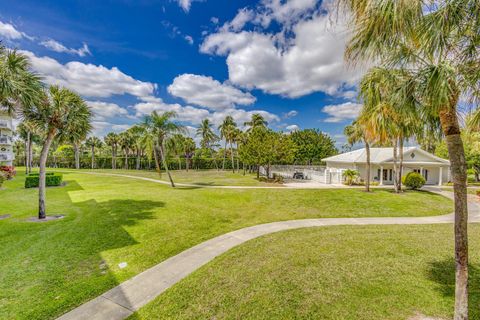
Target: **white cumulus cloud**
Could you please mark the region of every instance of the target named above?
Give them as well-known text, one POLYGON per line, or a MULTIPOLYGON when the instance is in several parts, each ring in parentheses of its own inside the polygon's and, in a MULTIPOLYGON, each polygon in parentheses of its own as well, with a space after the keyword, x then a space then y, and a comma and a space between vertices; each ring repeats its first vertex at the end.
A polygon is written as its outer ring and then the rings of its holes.
POLYGON ((268 25, 265 19, 276 20, 283 28, 277 33, 271 33, 255 27, 254 31, 239 29, 245 25, 245 19, 240 19, 240 23, 235 28, 230 26, 237 18, 227 23, 215 33, 206 37, 200 48, 200 52, 212 55, 225 56, 229 74, 229 79, 232 84, 249 89, 260 89, 267 93, 280 95, 295 98, 317 92, 322 92, 332 95, 342 96, 343 92, 350 90, 357 82, 361 75, 360 71, 349 69, 345 66, 343 57, 348 35, 345 21, 340 18, 334 22, 326 12, 326 7, 318 8, 318 1, 308 0, 281 1, 277 0, 264 0, 256 12, 254 17, 249 13, 250 21, 255 24, 268 25))
POLYGON ((9 23, 5 23, 1 21, 0 22, 0 36, 12 40, 16 40, 25 37, 25 34, 16 29, 13 25, 9 23))
POLYGON ((249 93, 240 90, 228 84, 221 83, 211 77, 191 74, 183 74, 175 78, 173 82, 168 88, 168 92, 174 96, 181 98, 188 103, 208 108, 214 110, 218 110, 232 108, 236 105, 252 105, 257 99, 249 93))
POLYGON ((128 111, 125 109, 114 103, 105 102, 101 101, 87 101, 88 106, 90 107, 94 114, 96 120, 103 120, 120 116, 124 116, 128 115, 128 111))
POLYGON ((41 75, 46 83, 52 85, 60 85, 69 88, 86 97, 101 97, 105 98, 114 95, 118 95, 129 94, 136 97, 143 98, 153 95, 156 88, 155 84, 138 80, 124 73, 115 67, 108 68, 101 65, 87 64, 78 61, 74 61, 63 64, 52 58, 48 57, 39 57, 29 51, 20 51, 30 58, 33 69, 41 75))
POLYGON ((56 40, 50 39, 40 42, 41 45, 56 52, 60 52, 74 54, 83 57, 88 54, 89 55, 91 55, 88 45, 85 42, 82 47, 78 49, 68 48, 66 46, 56 40))
POLYGON ((347 121, 350 121, 356 118, 361 111, 362 105, 360 104, 350 102, 334 105, 328 105, 323 107, 322 111, 330 116, 324 120, 325 122, 336 123, 347 121))

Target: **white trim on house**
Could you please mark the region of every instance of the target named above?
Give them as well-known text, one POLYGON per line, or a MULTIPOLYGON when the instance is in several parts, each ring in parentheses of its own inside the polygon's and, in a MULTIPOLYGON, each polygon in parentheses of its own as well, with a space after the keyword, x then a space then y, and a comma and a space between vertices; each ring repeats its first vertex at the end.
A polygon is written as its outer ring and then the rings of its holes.
MULTIPOLYGON (((405 147, 403 153, 404 160, 403 163, 403 173, 404 175, 412 171, 416 171, 422 174, 430 185, 438 184, 439 185, 450 180, 450 161, 438 157, 417 147, 405 147)), ((379 182, 380 185, 387 184, 393 184, 393 169, 394 165, 393 158, 393 148, 370 148, 371 160, 370 180, 379 182)), ((326 158, 321 160, 326 161, 326 170, 342 172, 348 169, 353 169, 358 171, 362 180, 366 180, 366 149, 365 148, 326 158)))

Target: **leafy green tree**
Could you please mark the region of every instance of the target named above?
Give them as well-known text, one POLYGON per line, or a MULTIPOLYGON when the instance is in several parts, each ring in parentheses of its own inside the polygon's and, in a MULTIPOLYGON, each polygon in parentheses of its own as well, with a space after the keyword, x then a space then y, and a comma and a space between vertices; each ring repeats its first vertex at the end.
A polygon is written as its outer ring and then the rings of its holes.
POLYGON ((191 160, 193 157, 195 153, 196 147, 195 141, 190 137, 185 137, 183 144, 183 151, 185 156, 186 162, 186 171, 188 172, 190 168, 191 164, 191 160))
POLYGON ((44 134, 44 139, 39 164, 39 210, 38 215, 39 219, 46 219, 46 163, 49 150, 54 139, 58 137, 66 137, 79 128, 83 128, 83 130, 91 130, 92 112, 83 99, 77 94, 67 89, 56 86, 51 86, 48 91, 44 93, 41 102, 27 108, 23 111, 25 118, 29 121, 44 134), (81 126, 77 125, 80 122, 85 124, 81 126))
POLYGON ((295 163, 302 163, 310 165, 315 162, 320 162, 324 158, 334 155, 338 153, 333 140, 329 135, 317 129, 306 129, 292 132, 290 136, 296 147, 295 158, 295 163))
POLYGON ((88 138, 87 138, 85 142, 85 144, 91 151, 91 169, 95 169, 96 168, 95 155, 95 150, 102 147, 103 143, 102 142, 98 137, 92 136, 88 138))
POLYGON ((112 165, 111 163, 112 169, 116 169, 116 161, 117 153, 119 142, 119 135, 113 132, 109 132, 104 138, 104 141, 106 145, 108 145, 111 149, 112 165))
POLYGON ((245 143, 240 146, 240 156, 245 163, 256 166, 257 170, 257 179, 260 174, 259 170, 260 166, 267 166, 267 175, 270 175, 270 167, 272 164, 283 163, 290 163, 293 161, 296 149, 294 144, 290 136, 282 133, 275 132, 263 126, 259 126, 251 130, 245 143))
POLYGON ((356 170, 348 169, 343 172, 343 176, 346 180, 346 182, 349 186, 353 185, 353 184, 357 178, 359 174, 358 173, 356 170))
POLYGON ((359 142, 363 142, 365 144, 366 156, 366 171, 365 188, 366 192, 370 192, 371 158, 370 151, 370 147, 372 140, 366 127, 366 122, 361 120, 368 120, 360 116, 359 119, 355 121, 350 125, 345 127, 344 133, 347 138, 348 144, 351 146, 359 142))
POLYGON ((143 137, 145 129, 143 126, 139 125, 135 125, 133 126, 127 130, 130 136, 131 140, 131 147, 133 150, 136 156, 136 170, 140 170, 141 164, 141 158, 145 148, 143 141, 143 137))
POLYGON ((172 187, 176 187, 169 171, 166 159, 166 148, 165 144, 167 139, 172 135, 176 133, 184 132, 184 128, 185 127, 171 120, 176 117, 176 112, 165 112, 159 115, 155 110, 151 115, 146 117, 144 124, 143 124, 147 131, 152 132, 155 136, 155 149, 159 154, 166 172, 170 181, 172 187))
POLYGON ((480 13, 478 0, 449 0, 441 1, 417 0, 409 1, 387 0, 339 0, 340 6, 346 8, 351 19, 352 35, 346 49, 346 59, 353 63, 363 62, 378 63, 386 67, 397 66, 402 68, 402 74, 395 94, 403 95, 419 102, 415 106, 422 117, 438 117, 446 140, 451 166, 451 174, 454 185, 455 213, 455 248, 456 268, 455 303, 454 320, 468 319, 468 241, 467 230, 468 222, 467 191, 466 184, 467 180, 465 154, 460 129, 457 108, 461 96, 470 99, 478 99, 480 94, 478 87, 480 76, 478 60, 480 47, 478 43, 478 27, 480 23, 480 13))

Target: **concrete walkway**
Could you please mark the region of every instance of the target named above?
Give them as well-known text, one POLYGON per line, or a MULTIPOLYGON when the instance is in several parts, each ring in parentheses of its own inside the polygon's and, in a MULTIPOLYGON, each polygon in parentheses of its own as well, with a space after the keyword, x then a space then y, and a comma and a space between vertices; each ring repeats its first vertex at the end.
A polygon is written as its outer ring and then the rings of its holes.
MULTIPOLYGON (((453 213, 448 215, 429 217, 383 217, 361 218, 331 218, 296 220, 268 223, 245 228, 228 233, 206 241, 180 253, 124 282, 118 286, 62 316, 58 319, 64 320, 79 319, 91 320, 95 319, 116 320, 124 319, 172 286, 199 268, 232 248, 252 239, 268 234, 281 231, 301 228, 343 225, 408 225, 453 223, 453 213)), ((474 197, 469 197, 470 222, 480 222, 480 206, 474 197)), ((453 198, 453 193, 442 191, 438 188, 428 188, 429 191, 441 194, 449 198, 453 198)))

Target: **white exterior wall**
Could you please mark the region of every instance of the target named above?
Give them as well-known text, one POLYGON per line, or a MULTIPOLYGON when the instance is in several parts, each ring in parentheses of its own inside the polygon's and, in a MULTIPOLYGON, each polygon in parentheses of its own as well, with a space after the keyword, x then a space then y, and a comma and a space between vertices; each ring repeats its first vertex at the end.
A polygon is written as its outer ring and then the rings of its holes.
POLYGON ((13 145, 13 129, 12 118, 5 113, 0 113, 0 165, 12 165, 14 160, 13 145))

